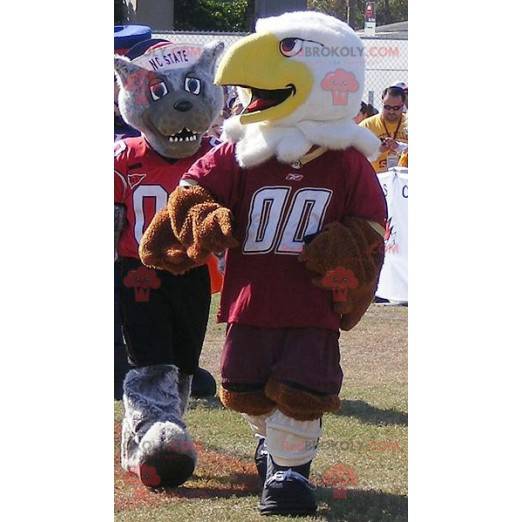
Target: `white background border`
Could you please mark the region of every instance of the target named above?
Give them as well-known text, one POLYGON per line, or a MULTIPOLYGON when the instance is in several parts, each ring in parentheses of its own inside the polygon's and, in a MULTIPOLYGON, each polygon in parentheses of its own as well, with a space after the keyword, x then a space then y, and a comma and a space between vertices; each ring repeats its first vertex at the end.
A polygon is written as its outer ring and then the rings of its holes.
MULTIPOLYGON (((505 94, 520 91, 519 3, 503 2, 492 6, 470 1, 411 2, 409 24, 410 152, 410 395, 410 521, 513 520, 520 514, 520 321, 520 217, 521 175, 518 130, 521 119, 518 98, 506 99, 505 94)), ((100 521, 113 519, 112 297, 112 248, 112 6, 109 2, 82 4, 81 10, 63 1, 10 4, 3 26, 5 62, 2 78, 2 263, 3 267, 1 349, 3 508, 7 519, 35 520, 51 514, 53 520, 100 521)))

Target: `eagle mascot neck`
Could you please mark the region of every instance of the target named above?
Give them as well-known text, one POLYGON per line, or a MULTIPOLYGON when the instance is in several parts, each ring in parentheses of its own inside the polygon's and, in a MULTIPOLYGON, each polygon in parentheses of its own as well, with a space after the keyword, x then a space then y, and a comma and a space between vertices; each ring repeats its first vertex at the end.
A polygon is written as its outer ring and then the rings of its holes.
POLYGON ((283 163, 292 163, 302 157, 315 145, 332 150, 343 150, 350 147, 354 147, 367 157, 373 158, 378 150, 380 142, 376 136, 366 129, 358 126, 350 116, 331 121, 303 121, 295 123, 291 126, 276 125, 265 122, 244 125, 240 123, 238 115, 225 120, 222 139, 236 144, 236 157, 240 166, 244 168, 254 167, 263 163, 273 157, 283 163))

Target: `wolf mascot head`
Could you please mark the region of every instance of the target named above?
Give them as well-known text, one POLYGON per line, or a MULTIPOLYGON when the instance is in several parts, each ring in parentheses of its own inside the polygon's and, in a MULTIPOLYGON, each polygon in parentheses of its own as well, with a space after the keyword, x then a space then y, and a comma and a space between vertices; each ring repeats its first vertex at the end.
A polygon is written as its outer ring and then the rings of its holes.
POLYGON ((224 102, 222 88, 213 83, 214 71, 217 59, 223 50, 224 43, 213 43, 201 48, 167 42, 161 42, 131 61, 127 57, 116 56, 114 60, 116 76, 120 89, 118 104, 122 116, 127 123, 142 133, 155 151, 168 158, 183 158, 192 156, 199 148, 202 136, 219 114, 224 102))

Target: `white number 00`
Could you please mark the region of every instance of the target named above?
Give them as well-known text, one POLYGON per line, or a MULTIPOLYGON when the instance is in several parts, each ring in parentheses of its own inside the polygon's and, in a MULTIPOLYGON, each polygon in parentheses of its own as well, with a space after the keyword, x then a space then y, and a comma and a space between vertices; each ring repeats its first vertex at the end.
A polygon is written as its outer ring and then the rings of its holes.
POLYGON ((316 233, 320 230, 332 194, 332 190, 309 188, 302 188, 295 193, 290 203, 288 212, 283 220, 291 188, 287 187, 265 187, 257 191, 253 196, 250 207, 247 233, 243 248, 244 254, 265 254, 271 252, 275 247, 275 253, 295 255, 300 253, 305 236, 316 233))

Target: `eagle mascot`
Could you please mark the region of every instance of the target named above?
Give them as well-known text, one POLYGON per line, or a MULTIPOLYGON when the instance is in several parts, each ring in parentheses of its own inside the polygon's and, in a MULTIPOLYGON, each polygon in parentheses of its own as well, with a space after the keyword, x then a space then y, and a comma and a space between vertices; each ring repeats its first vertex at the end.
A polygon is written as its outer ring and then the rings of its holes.
POLYGON ((140 242, 140 256, 145 265, 179 274, 205 262, 209 254, 226 252, 226 266, 218 320, 228 324, 221 361, 221 400, 226 407, 241 413, 251 426, 258 441, 254 459, 263 484, 259 508, 262 515, 310 515, 318 508, 308 477, 321 434, 323 413, 337 411, 342 380, 339 347, 340 329, 349 330, 355 326, 372 302, 384 256, 383 236, 387 213, 384 195, 368 158, 376 153, 380 140, 352 121, 359 109, 364 86, 364 56, 362 42, 348 25, 335 18, 315 12, 295 12, 258 20, 255 33, 230 46, 217 68, 215 82, 221 86, 238 86, 244 110, 224 123, 224 142, 194 163, 182 177, 178 188, 170 195, 165 209, 157 214, 140 242))

